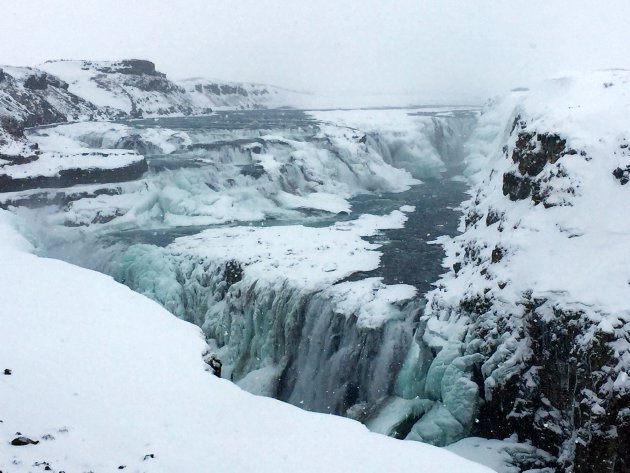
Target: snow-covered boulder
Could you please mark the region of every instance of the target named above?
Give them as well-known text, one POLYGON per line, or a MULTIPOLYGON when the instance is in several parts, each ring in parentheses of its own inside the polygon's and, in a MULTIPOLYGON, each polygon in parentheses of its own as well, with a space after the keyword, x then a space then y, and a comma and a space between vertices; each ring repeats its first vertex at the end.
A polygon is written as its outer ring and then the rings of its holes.
POLYGON ((468 430, 486 437, 502 438, 513 433, 556 456, 561 471, 590 472, 621 472, 630 470, 630 382, 627 375, 630 368, 630 253, 627 249, 630 233, 630 207, 625 205, 630 189, 624 174, 630 162, 630 72, 608 71, 554 78, 528 91, 515 92, 489 105, 470 144, 469 168, 474 172, 472 198, 464 205, 463 234, 444 243, 447 253, 445 264, 449 269, 429 296, 421 342, 442 350, 456 350, 456 359, 478 357, 461 375, 477 383, 480 392, 470 409, 477 417, 468 430))
POLYGON ((228 381, 213 376, 201 358, 207 347, 198 328, 177 319, 155 303, 100 274, 57 261, 31 255, 29 245, 13 228, 14 222, 8 213, 0 210, 0 326, 0 470, 14 472, 61 471, 232 472, 370 472, 403 471, 485 473, 491 470, 435 447, 396 440, 368 432, 360 423, 337 417, 310 413, 271 399, 251 396, 228 381))

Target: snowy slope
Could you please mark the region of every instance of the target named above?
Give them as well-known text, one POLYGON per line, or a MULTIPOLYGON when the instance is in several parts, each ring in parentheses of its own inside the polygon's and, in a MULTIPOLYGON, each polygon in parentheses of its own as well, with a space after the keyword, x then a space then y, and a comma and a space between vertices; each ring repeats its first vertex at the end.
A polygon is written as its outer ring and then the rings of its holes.
POLYGON ((559 469, 580 472, 624 470, 629 468, 630 419, 627 408, 630 397, 630 303, 630 253, 627 249, 630 233, 627 176, 630 165, 630 73, 626 71, 605 71, 554 78, 528 91, 516 92, 493 103, 484 113, 471 143, 469 161, 474 187, 471 200, 464 204, 463 235, 443 242, 447 251, 445 266, 450 269, 430 295, 423 340, 429 347, 446 347, 463 357, 480 356, 480 361, 468 369, 471 377, 481 385, 476 432, 484 436, 506 436, 513 433, 558 456, 559 469))
POLYGON ((352 472, 417 471, 484 472, 491 471, 440 449, 420 444, 401 442, 368 432, 362 425, 343 418, 308 413, 280 402, 247 394, 226 380, 219 380, 204 370, 202 355, 206 346, 197 328, 178 320, 156 304, 100 274, 28 254, 29 246, 11 227, 9 214, 0 212, 1 263, 0 298, 0 361, 12 374, 0 376, 0 437, 0 467, 3 471, 22 472, 50 469, 54 471, 114 471, 122 468, 129 471, 176 472, 224 471, 229 472, 352 472), (40 442, 34 445, 14 446, 9 443, 18 433, 40 442))
POLYGON ((110 114, 136 118, 147 116, 178 114, 188 115, 202 110, 195 110, 191 101, 184 89, 167 79, 165 75, 155 70, 155 65, 149 61, 132 59, 119 61, 87 61, 83 60, 49 61, 39 66, 40 69, 60 78, 68 84, 68 91, 106 110, 110 114))
POLYGON ((0 72, 0 165, 17 164, 24 158, 29 159, 38 154, 37 146, 26 139, 24 135, 24 127, 61 122, 72 120, 86 120, 104 117, 98 107, 68 92, 68 84, 57 78, 38 69, 22 67, 1 66, 0 72))

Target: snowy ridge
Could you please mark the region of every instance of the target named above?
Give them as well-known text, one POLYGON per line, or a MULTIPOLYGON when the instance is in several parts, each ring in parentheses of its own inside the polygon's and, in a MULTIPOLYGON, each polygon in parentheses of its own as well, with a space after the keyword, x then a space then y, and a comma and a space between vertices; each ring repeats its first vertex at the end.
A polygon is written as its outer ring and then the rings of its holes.
POLYGON ((193 103, 200 109, 227 110, 271 108, 311 108, 316 99, 312 94, 303 93, 265 84, 233 82, 220 81, 202 78, 191 78, 178 81, 179 85, 183 87, 193 103))
POLYGON ((626 471, 630 422, 626 408, 629 394, 630 342, 629 276, 630 254, 625 250, 630 232, 630 209, 619 203, 627 200, 626 172, 630 163, 629 141, 630 73, 620 70, 554 78, 527 92, 513 93, 488 107, 471 142, 469 163, 475 185, 471 200, 464 204, 463 235, 442 242, 447 250, 446 267, 451 268, 429 296, 423 343, 455 351, 457 357, 479 357, 467 372, 481 386, 480 396, 471 406, 480 421, 474 431, 484 436, 501 437, 516 432, 520 440, 528 440, 558 457, 558 467, 564 471, 626 471))
POLYGON ((50 468, 54 471, 113 471, 123 467, 131 471, 163 472, 184 471, 277 472, 379 472, 415 468, 423 471, 486 472, 490 470, 445 451, 425 445, 400 442, 368 432, 363 426, 350 420, 311 413, 268 399, 255 397, 205 371, 202 356, 206 347, 197 328, 178 320, 156 304, 97 273, 29 254, 30 246, 12 227, 15 223, 8 213, 0 211, 1 258, 2 262, 0 305, 0 359, 11 374, 0 375, 0 401, 3 409, 0 427, 0 469, 18 473, 50 468), (21 435, 37 443, 16 447, 9 442, 21 435))
POLYGON ((39 68, 64 80, 68 85, 68 90, 77 96, 86 100, 107 111, 108 115, 115 116, 136 118, 174 114, 188 115, 203 112, 194 108, 184 89, 167 79, 165 75, 157 71, 154 64, 145 60, 130 59, 119 61, 49 61, 39 66, 39 68))

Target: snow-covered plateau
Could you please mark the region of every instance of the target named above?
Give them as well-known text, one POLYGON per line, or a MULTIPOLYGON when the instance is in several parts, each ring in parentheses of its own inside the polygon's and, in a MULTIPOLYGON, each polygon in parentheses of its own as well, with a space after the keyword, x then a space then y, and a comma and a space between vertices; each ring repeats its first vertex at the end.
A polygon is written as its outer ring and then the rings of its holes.
POLYGON ((328 99, 261 85, 194 79, 174 83, 146 60, 111 61, 54 61, 35 69, 4 67, 0 75, 0 208, 3 269, 1 359, 13 373, 1 377, 0 430, 8 440, 18 432, 40 442, 29 446, 2 445, 0 471, 32 471, 33 465, 68 471, 103 471, 124 466, 136 471, 262 471, 488 471, 423 443, 444 447, 501 472, 630 472, 629 287, 625 194, 630 177, 629 131, 630 72, 608 71, 562 76, 493 100, 485 108, 430 106, 395 109, 325 109, 328 99), (213 353, 223 361, 223 381, 212 376, 204 362, 213 353), (374 432, 417 442, 403 442, 368 433, 356 420, 374 432), (284 400, 303 410, 241 391, 284 400), (304 411, 348 416, 351 420, 304 411))

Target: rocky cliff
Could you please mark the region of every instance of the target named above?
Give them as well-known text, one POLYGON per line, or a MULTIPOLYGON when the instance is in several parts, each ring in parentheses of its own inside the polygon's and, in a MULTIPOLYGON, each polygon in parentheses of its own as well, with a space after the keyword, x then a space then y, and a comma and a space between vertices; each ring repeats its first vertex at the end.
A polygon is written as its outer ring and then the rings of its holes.
POLYGON ((476 421, 469 424, 468 433, 499 439, 513 434, 555 455, 558 471, 622 473, 630 471, 630 384, 627 373, 630 366, 629 252, 625 250, 630 232, 630 211, 627 205, 630 126, 627 111, 630 104, 630 74, 621 70, 553 79, 530 91, 517 92, 490 105, 482 117, 476 133, 470 143, 470 167, 474 172, 472 197, 464 206, 461 235, 445 243, 447 271, 431 294, 418 339, 433 350, 454 351, 452 366, 459 359, 469 379, 476 384, 479 393, 473 407, 476 421))

